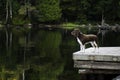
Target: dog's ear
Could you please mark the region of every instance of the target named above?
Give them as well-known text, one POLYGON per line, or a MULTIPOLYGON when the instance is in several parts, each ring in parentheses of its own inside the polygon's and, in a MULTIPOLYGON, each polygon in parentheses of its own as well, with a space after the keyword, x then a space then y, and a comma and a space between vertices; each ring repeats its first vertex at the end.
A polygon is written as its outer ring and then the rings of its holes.
POLYGON ((80 35, 83 34, 79 29, 78 31, 80 35))
POLYGON ((80 32, 78 32, 82 35, 84 33, 80 32))
POLYGON ((76 31, 76 36, 77 38, 80 34, 80 30, 78 28, 76 31))

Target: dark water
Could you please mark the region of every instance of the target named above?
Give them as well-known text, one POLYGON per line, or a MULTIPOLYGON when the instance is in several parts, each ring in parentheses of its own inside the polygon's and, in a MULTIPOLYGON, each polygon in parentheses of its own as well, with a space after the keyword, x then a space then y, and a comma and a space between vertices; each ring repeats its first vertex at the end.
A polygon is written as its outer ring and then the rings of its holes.
MULTIPOLYGON (((78 74, 78 69, 75 69, 73 66, 72 53, 79 50, 79 46, 75 38, 69 33, 73 30, 60 29, 54 28, 56 29, 42 28, 30 28, 17 27, 10 29, 8 36, 7 34, 6 36, 6 30, 5 28, 1 28, 0 31, 0 80, 113 80, 111 79, 115 77, 118 75, 112 75, 94 74, 78 74)), ((120 36, 118 32, 111 32, 107 33, 103 42, 101 40, 101 35, 97 35, 99 36, 99 42, 100 46, 120 46, 120 36)), ((97 34, 97 30, 95 30, 87 31, 87 29, 83 29, 83 32, 86 33, 92 33, 97 34)))

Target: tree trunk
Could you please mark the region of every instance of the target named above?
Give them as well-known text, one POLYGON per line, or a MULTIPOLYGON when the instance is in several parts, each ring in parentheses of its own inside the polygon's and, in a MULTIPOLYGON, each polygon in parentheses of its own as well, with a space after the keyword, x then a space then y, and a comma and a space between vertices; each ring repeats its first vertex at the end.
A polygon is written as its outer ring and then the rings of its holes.
POLYGON ((104 11, 102 11, 102 19, 101 24, 102 28, 105 22, 104 19, 104 11))
POLYGON ((7 51, 10 46, 11 48, 12 42, 12 34, 11 30, 12 18, 12 1, 11 0, 7 0, 6 5, 6 45, 7 51))
POLYGON ((22 73, 23 79, 24 80, 25 80, 25 70, 23 70, 23 75, 22 73))
POLYGON ((6 24, 11 24, 12 20, 12 2, 11 4, 12 1, 11 0, 7 0, 6 5, 6 24))

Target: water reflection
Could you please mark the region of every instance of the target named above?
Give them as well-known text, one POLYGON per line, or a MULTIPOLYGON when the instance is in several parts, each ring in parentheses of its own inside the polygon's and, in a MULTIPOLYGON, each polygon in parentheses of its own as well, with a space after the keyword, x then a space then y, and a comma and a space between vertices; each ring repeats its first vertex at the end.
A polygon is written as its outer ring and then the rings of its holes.
MULTIPOLYGON (((56 29, 52 30, 46 29, 41 29, 43 28, 38 29, 33 27, 34 28, 18 27, 13 27, 11 30, 12 35, 11 44, 13 46, 8 47, 7 45, 6 47, 6 31, 3 27, 3 29, 0 29, 0 80, 80 80, 84 79, 85 80, 87 79, 86 75, 80 75, 77 73, 77 69, 74 69, 73 66, 72 53, 78 50, 79 50, 79 46, 76 41, 77 40, 70 35, 70 34, 72 30, 56 29)), ((106 44, 101 46, 108 46, 112 45, 110 43, 116 38, 117 43, 115 43, 113 42, 112 46, 115 45, 120 45, 120 37, 118 34, 120 33, 113 33, 109 32, 108 35, 112 35, 110 36, 106 36, 105 42, 106 44), (111 36, 114 37, 114 39, 110 40, 106 40, 109 39, 111 36), (116 36, 116 37, 114 36, 115 34, 116 36)), ((87 31, 87 29, 80 29, 85 31, 83 32, 86 33, 97 33, 95 30, 87 31)))
POLYGON ((47 79, 53 80, 57 80, 57 76, 62 73, 64 66, 63 58, 62 57, 60 51, 60 47, 61 41, 62 36, 59 31, 55 31, 37 30, 33 31, 28 29, 22 28, 13 28, 11 33, 13 34, 12 45, 11 47, 6 46, 6 35, 5 30, 1 30, 0 33, 0 50, 1 56, 0 61, 1 65, 0 74, 0 80, 38 80, 36 79, 43 80, 49 80, 47 79))

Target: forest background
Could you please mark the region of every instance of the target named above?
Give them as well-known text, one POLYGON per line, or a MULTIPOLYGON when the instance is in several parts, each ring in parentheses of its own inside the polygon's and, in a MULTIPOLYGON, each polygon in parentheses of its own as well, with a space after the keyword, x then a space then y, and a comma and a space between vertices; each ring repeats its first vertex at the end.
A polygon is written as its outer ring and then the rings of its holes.
POLYGON ((62 23, 71 22, 77 24, 100 23, 103 18, 107 23, 118 23, 119 25, 120 15, 120 1, 118 0, 0 0, 0 23, 2 24, 7 23, 11 23, 15 25, 21 25, 30 23, 33 24, 58 24, 62 23))

